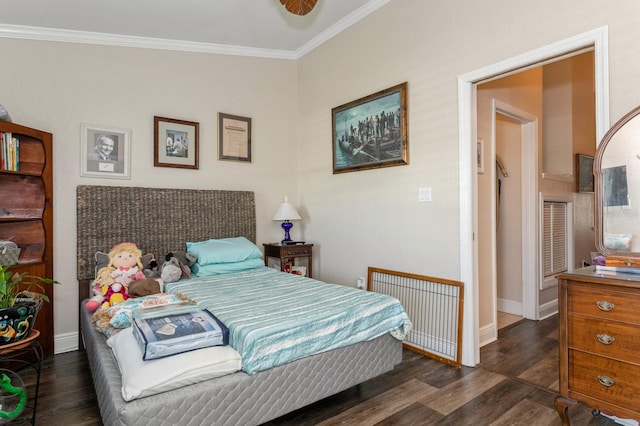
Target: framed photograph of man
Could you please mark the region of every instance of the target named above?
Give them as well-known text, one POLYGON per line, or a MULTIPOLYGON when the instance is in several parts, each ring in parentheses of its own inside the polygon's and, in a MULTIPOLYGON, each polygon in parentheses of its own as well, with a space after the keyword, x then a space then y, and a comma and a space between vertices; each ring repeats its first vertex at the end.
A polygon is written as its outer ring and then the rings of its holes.
POLYGON ((167 167, 197 169, 199 168, 199 123, 162 117, 154 116, 154 166, 159 167, 167 167))
POLYGON ((408 164, 407 90, 407 81, 400 84, 345 104, 332 109, 333 161, 333 174, 339 173, 402 165, 408 164))
POLYGON ((130 130, 120 129, 109 127, 81 124, 81 176, 87 177, 111 178, 116 179, 130 179, 130 130))

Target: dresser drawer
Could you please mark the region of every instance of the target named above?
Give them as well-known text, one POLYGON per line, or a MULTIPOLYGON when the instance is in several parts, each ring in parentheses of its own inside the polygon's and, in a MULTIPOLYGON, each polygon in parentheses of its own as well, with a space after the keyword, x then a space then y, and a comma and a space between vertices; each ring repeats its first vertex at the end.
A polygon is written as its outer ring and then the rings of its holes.
POLYGON ((568 344, 570 348, 581 350, 632 363, 640 364, 640 326, 631 325, 622 323, 613 322, 590 317, 569 313, 567 318, 568 336, 568 344))
POLYGON ((640 295, 635 293, 618 292, 595 289, 593 287, 587 288, 572 284, 567 287, 567 310, 571 312, 599 317, 605 319, 613 320, 632 323, 640 325, 640 295))
POLYGON ((640 367, 629 364, 574 350, 569 350, 569 390, 576 392, 620 406, 633 411, 640 412, 640 372, 640 367))
POLYGON ((281 257, 292 256, 306 256, 311 255, 312 251, 312 245, 292 245, 288 246, 283 246, 281 250, 281 257))

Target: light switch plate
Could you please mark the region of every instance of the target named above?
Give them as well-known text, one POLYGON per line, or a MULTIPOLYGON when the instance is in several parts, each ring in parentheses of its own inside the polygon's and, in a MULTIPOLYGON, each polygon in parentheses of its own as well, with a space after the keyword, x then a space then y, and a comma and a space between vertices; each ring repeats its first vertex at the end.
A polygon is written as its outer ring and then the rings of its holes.
POLYGON ((418 201, 421 202, 431 202, 432 198, 431 188, 429 187, 420 187, 419 190, 418 201))

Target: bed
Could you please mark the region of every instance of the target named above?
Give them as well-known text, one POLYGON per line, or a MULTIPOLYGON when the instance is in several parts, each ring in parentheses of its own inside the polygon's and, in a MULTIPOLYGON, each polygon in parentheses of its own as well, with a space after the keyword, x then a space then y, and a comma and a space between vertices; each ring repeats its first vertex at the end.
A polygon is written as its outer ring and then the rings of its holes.
MULTIPOLYGON (((122 394, 122 380, 116 360, 104 336, 96 331, 81 301, 80 306, 80 323, 81 337, 90 365, 102 418, 105 425, 138 425, 143 424, 166 425, 234 424, 253 425, 264 423, 389 371, 402 361, 402 341, 386 332, 375 337, 300 357, 290 362, 273 366, 259 366, 249 372, 243 370, 150 396, 125 401, 122 394)), ((94 254, 122 241, 135 241, 145 253, 164 253, 183 250, 187 242, 229 238, 241 236, 252 242, 256 240, 256 218, 254 193, 248 191, 195 190, 82 185, 77 187, 77 274, 80 285, 80 299, 89 297, 89 283, 95 273, 94 254)), ((185 282, 179 281, 169 286, 169 291, 180 292, 213 305, 218 296, 209 301, 196 290, 185 288, 185 282)), ((273 280, 275 275, 282 275, 288 281, 292 276, 264 268, 258 272, 257 282, 273 280)), ((233 309, 222 315, 233 323, 233 309)), ((305 278, 309 284, 317 281, 305 278)))

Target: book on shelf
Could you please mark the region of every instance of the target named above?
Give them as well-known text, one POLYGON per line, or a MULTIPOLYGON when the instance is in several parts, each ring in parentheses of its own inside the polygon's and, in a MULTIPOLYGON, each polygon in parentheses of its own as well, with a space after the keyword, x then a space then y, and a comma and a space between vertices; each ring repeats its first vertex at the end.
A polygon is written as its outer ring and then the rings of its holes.
POLYGON ((8 132, 0 132, 0 166, 3 170, 12 171, 19 171, 19 139, 12 136, 12 133, 8 132))

